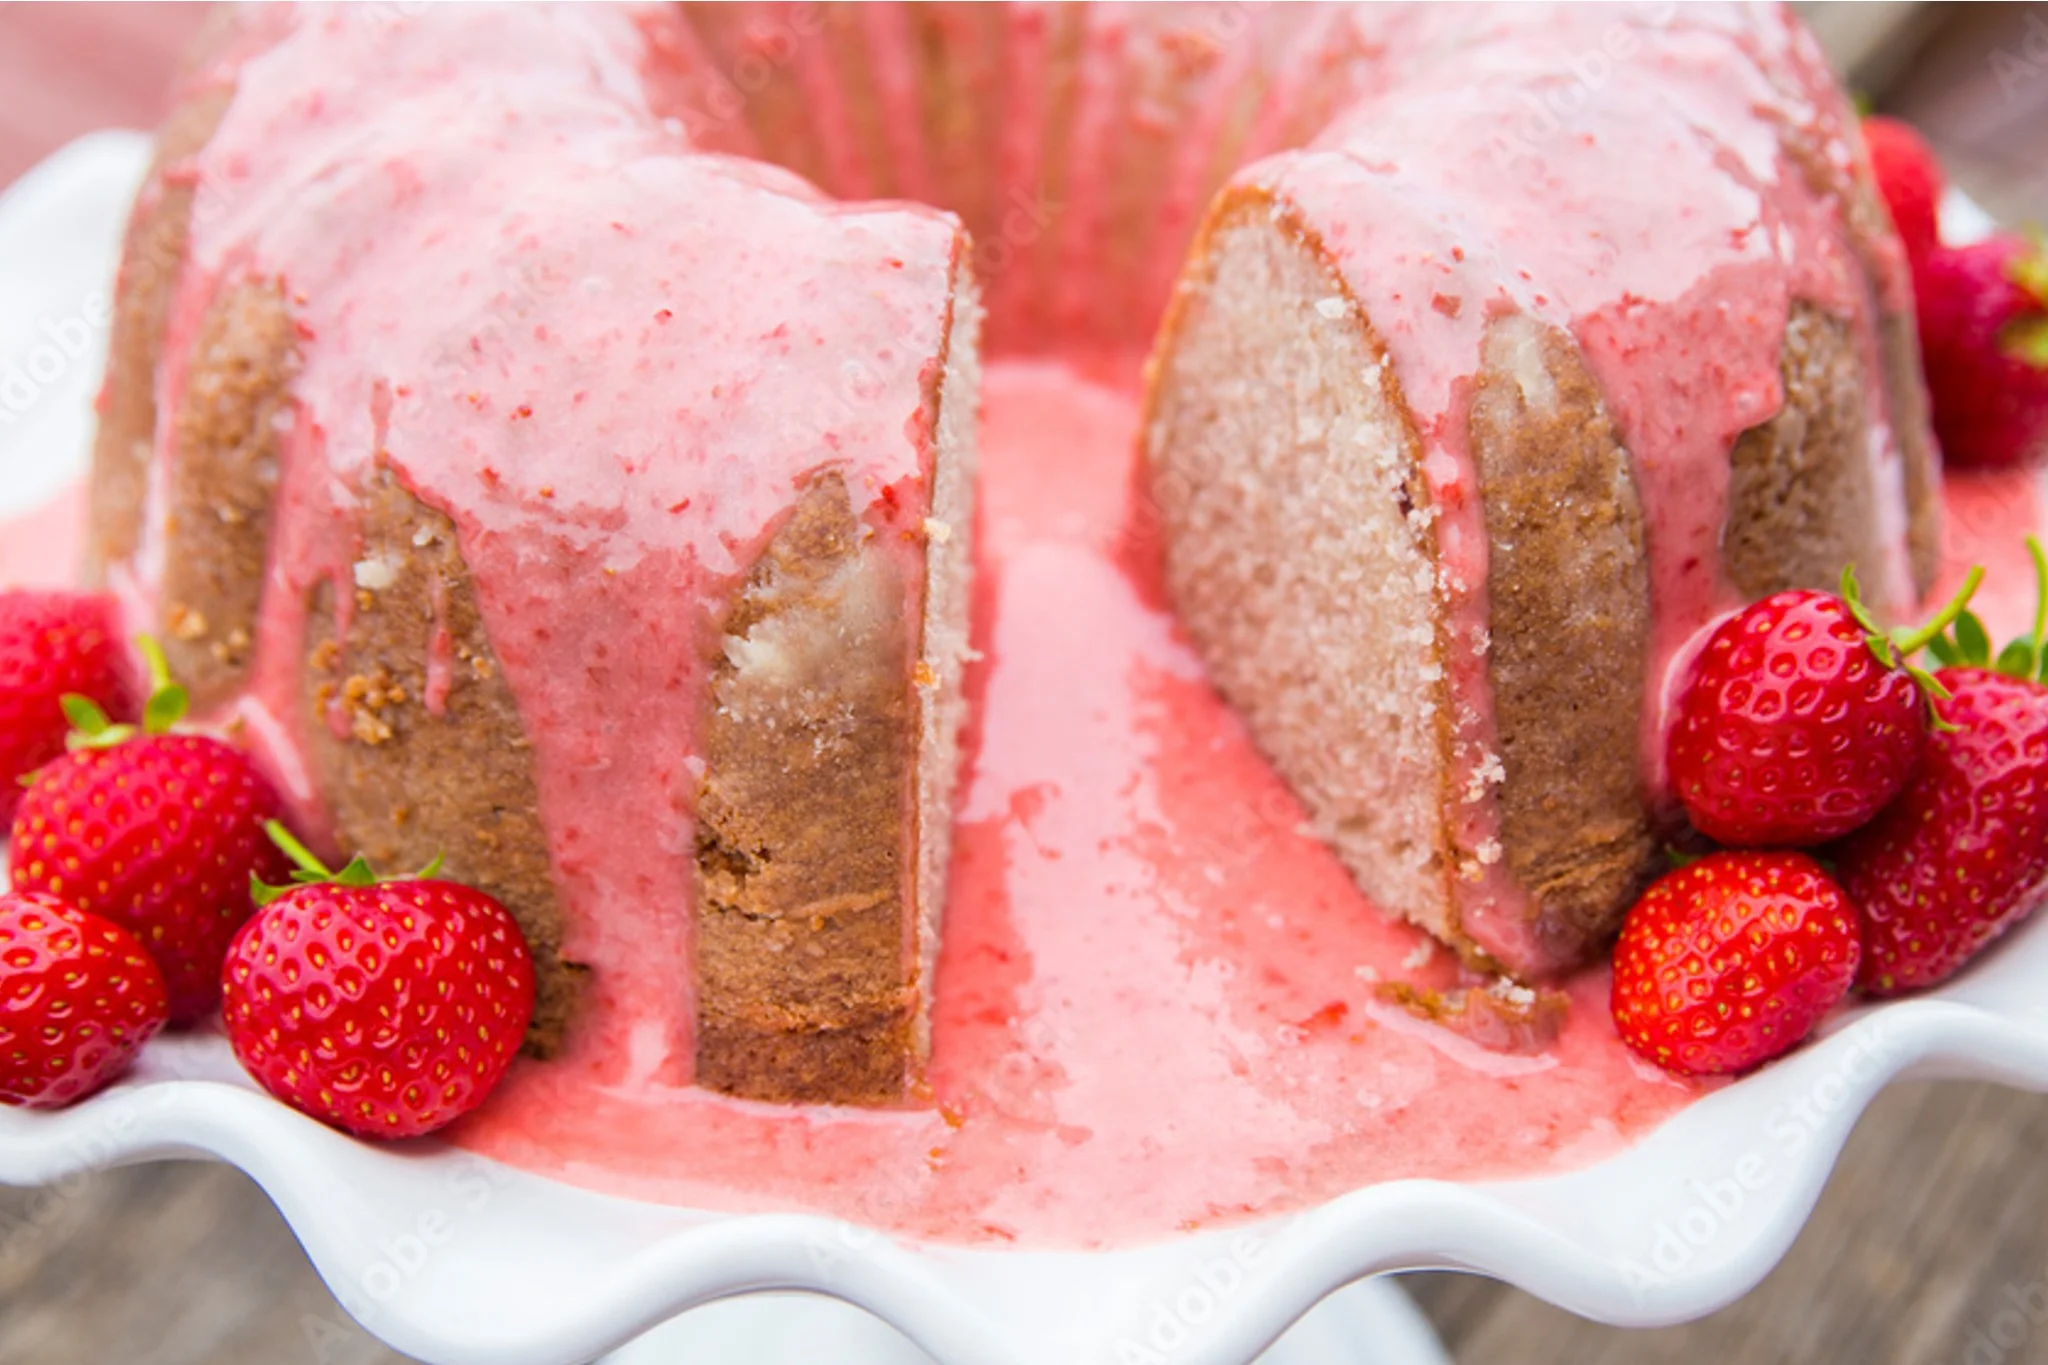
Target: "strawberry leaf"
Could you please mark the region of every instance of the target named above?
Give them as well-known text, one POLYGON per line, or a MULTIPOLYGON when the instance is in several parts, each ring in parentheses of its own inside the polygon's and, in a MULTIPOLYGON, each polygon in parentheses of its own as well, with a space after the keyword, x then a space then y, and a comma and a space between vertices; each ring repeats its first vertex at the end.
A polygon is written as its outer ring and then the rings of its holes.
POLYGON ((433 879, 443 867, 444 859, 437 855, 421 872, 408 876, 383 877, 378 875, 364 856, 358 853, 338 872, 329 868, 280 822, 273 820, 264 822, 265 833, 296 865, 289 875, 292 885, 283 887, 270 886, 252 878, 252 893, 261 907, 295 891, 313 886, 328 885, 359 889, 400 881, 433 879))
POLYGON ((63 713, 77 731, 89 737, 97 735, 112 727, 112 722, 100 706, 89 698, 79 694, 65 694, 60 702, 63 713))
POLYGON ((189 693, 183 686, 174 684, 152 694, 145 706, 143 724, 144 732, 151 735, 167 735, 184 717, 189 708, 189 693))
POLYGON ((1980 620, 1972 613, 1966 610, 1959 614, 1953 625, 1954 636, 1961 663, 1971 666, 1987 666, 1991 660, 1991 648, 1988 633, 1980 620))
POLYGON ((72 728, 66 739, 66 749, 72 751, 112 748, 132 738, 135 733, 134 726, 113 723, 99 705, 89 698, 78 694, 67 694, 60 699, 61 708, 72 728))
POLYGON ((146 635, 139 638, 138 644, 147 665, 151 684, 151 693, 144 709, 143 732, 150 735, 165 735, 186 717, 190 704, 189 691, 173 679, 162 645, 154 638, 146 635))
POLYGON ((1952 642, 1945 635, 1935 637, 1928 642, 1927 649, 1943 667, 1960 666, 1961 658, 1952 642))
POLYGON ((358 853, 339 873, 333 875, 331 879, 333 883, 344 887, 357 888, 371 887, 378 884, 379 879, 364 857, 358 853))
POLYGON ((2031 641, 2024 639, 2015 639, 2007 644, 2000 652, 1994 664, 1995 671, 2015 678, 2030 679, 2035 675, 2036 661, 2031 641))

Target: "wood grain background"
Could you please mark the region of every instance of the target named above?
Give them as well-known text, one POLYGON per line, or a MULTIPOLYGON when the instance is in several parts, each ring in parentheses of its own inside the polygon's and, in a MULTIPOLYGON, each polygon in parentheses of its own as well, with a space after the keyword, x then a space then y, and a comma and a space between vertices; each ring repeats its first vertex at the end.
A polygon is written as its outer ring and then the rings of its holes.
MULTIPOLYGON (((1859 1125, 1814 1217, 1784 1262, 1755 1293, 1706 1320, 1657 1332, 1624 1332, 1583 1322, 1509 1288, 1464 1275, 1424 1275, 1406 1281, 1461 1362, 1477 1365, 1647 1365, 1658 1362, 1807 1362, 1864 1365, 2048 1365, 2048 1100, 1982 1085, 1913 1083, 1887 1092, 1859 1125)), ((248 1179, 222 1166, 174 1163, 111 1172, 42 1191, 0 1190, 0 1365, 352 1365, 403 1360, 355 1328, 321 1284, 275 1210, 248 1179)), ((1909 114, 1931 132, 1960 182, 2009 221, 2048 218, 2048 6, 1874 4, 1829 7, 1813 16, 1826 42, 1880 106, 1909 114)), ((159 114, 170 61, 199 18, 190 5, 0 5, 0 186, 74 135, 109 125, 149 126, 159 114)))

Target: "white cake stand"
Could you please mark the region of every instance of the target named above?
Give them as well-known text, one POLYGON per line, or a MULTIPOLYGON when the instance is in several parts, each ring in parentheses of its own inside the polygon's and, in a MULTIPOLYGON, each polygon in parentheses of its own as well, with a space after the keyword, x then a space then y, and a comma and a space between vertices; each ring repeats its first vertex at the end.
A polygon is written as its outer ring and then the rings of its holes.
MULTIPOLYGON (((1578 1314, 1620 1325, 1662 1325, 1704 1315, 1748 1291, 1791 1245, 1857 1116, 1893 1077, 1974 1077, 2048 1091, 2048 918, 2043 916, 1941 992, 1843 1013, 1823 1040, 1696 1103, 1624 1153, 1572 1174, 1493 1184, 1405 1181, 1363 1188, 1303 1214, 1106 1254, 1007 1252, 912 1245, 822 1217, 718 1215, 609 1198, 524 1174, 431 1142, 396 1152, 346 1139, 255 1091, 216 1034, 159 1039, 123 1084, 62 1114, 0 1110, 0 1183, 43 1186, 109 1166, 195 1155, 233 1163, 274 1199, 336 1297, 371 1333, 431 1365, 570 1365, 602 1356, 635 1365, 674 1361, 937 1362, 941 1365, 1322 1365, 1435 1365, 1444 1355, 1399 1291, 1369 1277, 1398 1270, 1454 1267, 1497 1276, 1578 1314)), ((147 148, 135 134, 102 134, 71 145, 0 198, 0 518, 40 504, 76 477, 88 439, 99 357, 66 353, 67 321, 103 310, 120 227, 147 148)))

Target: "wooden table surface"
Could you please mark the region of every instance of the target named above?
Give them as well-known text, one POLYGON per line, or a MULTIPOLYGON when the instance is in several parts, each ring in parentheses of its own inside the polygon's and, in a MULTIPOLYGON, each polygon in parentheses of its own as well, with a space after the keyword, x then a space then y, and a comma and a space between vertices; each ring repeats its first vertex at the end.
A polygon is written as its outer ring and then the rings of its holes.
MULTIPOLYGON (((1843 1365, 2019 1365, 2048 1359, 2048 1100, 1983 1085, 1914 1083, 1889 1090, 1858 1126, 1815 1215, 1783 1264, 1752 1295, 1706 1320, 1657 1332, 1624 1332, 1583 1322, 1517 1291, 1469 1276, 1425 1275, 1407 1281, 1460 1361, 1478 1365, 1638 1365, 1649 1362, 1839 1362, 1843 1365)), ((0 1190, 0 1365, 280 1365, 352 1365, 403 1360, 356 1329, 318 1280, 283 1222, 253 1183, 227 1167, 178 1163, 114 1171, 43 1191, 0 1190)), ((1933 17, 1910 6, 1886 5, 1825 19, 1827 40, 1882 75, 1886 100, 1928 123, 1971 190, 2009 215, 2048 216, 2048 33, 2042 11, 1969 6, 1933 17)), ((0 4, 0 186, 73 135, 108 125, 148 126, 160 111, 167 65, 198 19, 192 6, 0 4)))

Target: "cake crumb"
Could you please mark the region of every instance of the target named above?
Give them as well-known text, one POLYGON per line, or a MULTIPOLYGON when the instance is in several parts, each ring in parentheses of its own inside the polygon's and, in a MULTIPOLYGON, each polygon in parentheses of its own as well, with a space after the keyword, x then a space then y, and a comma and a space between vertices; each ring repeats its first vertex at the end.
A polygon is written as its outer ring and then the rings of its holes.
POLYGON ((1524 1008, 1533 1006, 1538 998, 1536 992, 1506 976, 1499 976, 1488 986, 1488 993, 1502 1002, 1524 1008))
POLYGON ((1348 307, 1342 296, 1330 296, 1318 300, 1314 305, 1317 313, 1325 319, 1335 320, 1343 318, 1348 313, 1348 307))
POLYGON ((1435 946, 1433 939, 1421 939, 1400 964, 1404 970, 1413 971, 1421 969, 1434 958, 1435 946))
POLYGON ((927 537, 932 543, 943 545, 950 541, 952 534, 952 527, 944 521, 933 518, 925 518, 923 525, 927 537))
POLYGON ((209 624, 204 614, 182 604, 173 604, 168 610, 168 621, 173 638, 183 642, 192 642, 202 639, 208 634, 209 624))
POLYGON ((387 590, 398 582, 398 565, 390 559, 382 556, 370 556, 356 563, 353 570, 354 582, 358 588, 372 592, 387 590))
POLYGON ((1481 1047, 1500 1053, 1528 1055, 1542 1052, 1555 1042, 1569 1014, 1570 998, 1555 989, 1532 990, 1502 976, 1484 988, 1468 987, 1445 992, 1396 981, 1378 987, 1380 1000, 1400 1007, 1416 1018, 1449 1029, 1481 1047))

